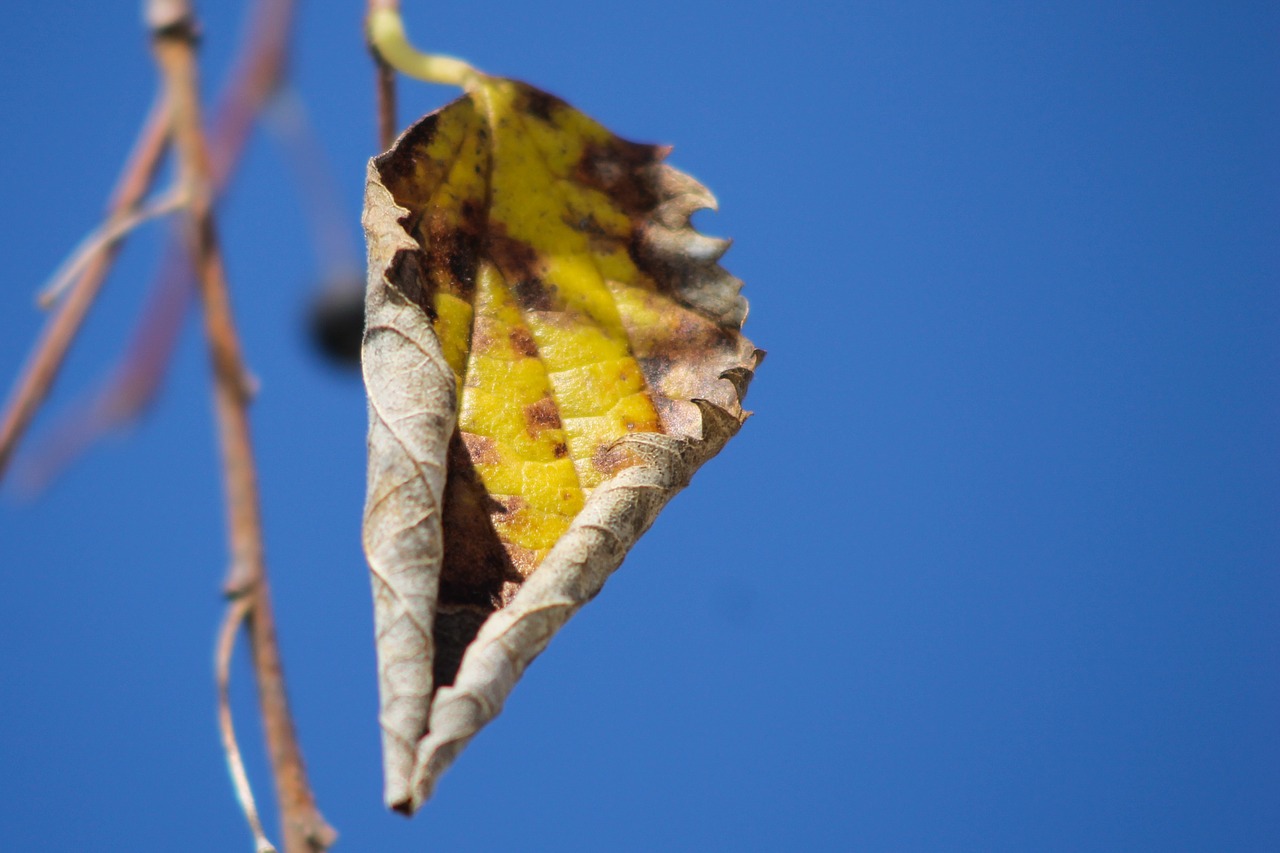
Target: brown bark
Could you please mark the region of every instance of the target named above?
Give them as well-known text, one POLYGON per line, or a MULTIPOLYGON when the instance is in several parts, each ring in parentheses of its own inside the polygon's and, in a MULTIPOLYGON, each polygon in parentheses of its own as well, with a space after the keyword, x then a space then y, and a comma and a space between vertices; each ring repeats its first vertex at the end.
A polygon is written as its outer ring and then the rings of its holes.
POLYGON ((197 276, 214 376, 215 409, 225 474, 232 562, 225 587, 234 607, 242 606, 240 599, 249 599, 247 624, 267 742, 282 818, 285 853, 307 853, 327 850, 336 836, 317 810, 307 779, 288 706, 269 596, 264 558, 261 518, 248 415, 250 388, 236 331, 212 209, 212 174, 202 127, 194 47, 196 27, 192 7, 182 0, 153 0, 147 6, 156 60, 164 79, 174 121, 174 138, 180 161, 180 174, 189 194, 188 241, 197 276))

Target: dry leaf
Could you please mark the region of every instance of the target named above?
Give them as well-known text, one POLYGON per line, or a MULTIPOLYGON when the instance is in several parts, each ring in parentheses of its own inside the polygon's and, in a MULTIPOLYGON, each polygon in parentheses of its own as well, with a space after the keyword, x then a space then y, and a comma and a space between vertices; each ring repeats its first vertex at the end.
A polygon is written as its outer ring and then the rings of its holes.
POLYGON ((565 621, 595 594, 668 500, 735 434, 745 417, 740 402, 762 353, 739 333, 747 310, 738 281, 716 264, 729 242, 697 234, 688 219, 716 202, 695 180, 661 163, 667 149, 623 141, 566 103, 522 83, 482 76, 467 95, 418 122, 369 167, 364 220, 370 259, 362 362, 370 405, 369 466, 364 541, 373 579, 387 803, 409 813, 425 802, 439 776, 473 735, 496 714, 524 669, 565 621))

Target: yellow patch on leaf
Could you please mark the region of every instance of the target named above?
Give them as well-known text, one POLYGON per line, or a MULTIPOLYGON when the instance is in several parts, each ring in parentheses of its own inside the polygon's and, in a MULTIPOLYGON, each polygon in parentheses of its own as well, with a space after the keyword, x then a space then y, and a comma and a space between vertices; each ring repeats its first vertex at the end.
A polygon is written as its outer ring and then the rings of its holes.
POLYGON ((421 247, 421 293, 406 294, 427 312, 458 387, 457 433, 450 447, 443 514, 446 540, 440 586, 442 603, 500 606, 563 535, 593 489, 635 459, 614 445, 635 433, 697 434, 696 397, 732 409, 738 397, 725 391, 720 373, 754 361, 754 351, 737 330, 745 313, 736 282, 713 263, 729 244, 698 235, 687 224, 691 212, 714 201, 697 182, 660 165, 666 149, 627 142, 553 96, 512 80, 484 77, 468 95, 417 123, 377 163, 384 185, 407 215, 400 221, 421 247), (698 305, 699 287, 710 279, 719 298, 731 291, 725 306, 698 305))

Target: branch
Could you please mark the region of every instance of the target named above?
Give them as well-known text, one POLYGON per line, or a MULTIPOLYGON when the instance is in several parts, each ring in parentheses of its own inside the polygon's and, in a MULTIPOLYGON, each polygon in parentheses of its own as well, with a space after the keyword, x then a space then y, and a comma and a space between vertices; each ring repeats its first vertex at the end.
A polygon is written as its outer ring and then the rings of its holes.
MULTIPOLYGON (((0 421, 0 477, 2 477, 17 445, 53 385, 67 353, 123 244, 122 238, 104 245, 86 264, 78 280, 58 306, 45 328, 24 369, 0 421)), ((107 228, 117 227, 131 215, 150 187, 169 144, 169 112, 163 97, 152 110, 125 166, 109 207, 107 228)))
POLYGON ((91 261, 96 257, 122 241, 131 232, 148 221, 165 216, 185 206, 186 201, 179 192, 171 192, 144 205, 130 209, 118 217, 113 217, 90 232, 54 275, 49 284, 40 291, 37 300, 41 308, 51 308, 81 276, 91 261))
POLYGON ((256 853, 277 853, 276 849, 267 838, 262 826, 235 733, 230 703, 230 669, 236 636, 247 618, 252 602, 247 598, 240 598, 233 601, 227 609, 217 640, 215 656, 215 668, 218 697, 218 720, 223 746, 237 798, 254 838, 256 853))
POLYGON ((267 743, 279 798, 285 853, 324 851, 333 843, 335 834, 318 812, 307 780, 287 703, 266 578, 260 510, 248 420, 249 386, 233 317, 212 209, 213 178, 201 121, 194 48, 196 31, 195 14, 188 0, 146 0, 146 20, 152 31, 155 59, 163 77, 173 119, 174 142, 178 152, 180 178, 189 197, 188 242, 198 281, 215 381, 214 398, 225 472, 232 562, 225 588, 233 607, 248 606, 247 622, 267 743))
MULTIPOLYGON (((157 395, 194 293, 189 261, 178 229, 172 229, 165 241, 160 266, 125 354, 99 387, 77 400, 55 420, 51 433, 28 455, 26 466, 15 469, 19 487, 31 493, 39 490, 100 436, 138 416, 157 395)), ((236 51, 237 61, 215 104, 207 145, 215 197, 223 192, 243 151, 250 131, 281 85, 287 64, 289 39, 295 11, 295 0, 255 0, 236 51)), ((104 231, 112 228, 110 219, 102 227, 104 231)), ((162 142, 168 143, 166 122, 162 142)))
MULTIPOLYGON (((377 48, 370 39, 368 45, 375 62, 378 141, 379 151, 387 151, 394 142, 398 130, 397 107, 396 73, 377 48)), ((369 0, 366 24, 366 35, 369 31, 369 19, 380 11, 399 13, 399 0, 369 0)))

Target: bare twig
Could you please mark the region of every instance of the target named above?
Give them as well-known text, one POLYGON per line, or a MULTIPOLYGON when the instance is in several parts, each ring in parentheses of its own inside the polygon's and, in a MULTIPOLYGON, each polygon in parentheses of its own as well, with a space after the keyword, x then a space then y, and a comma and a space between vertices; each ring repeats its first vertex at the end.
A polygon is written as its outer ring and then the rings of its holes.
POLYGON ((254 837, 256 853, 278 853, 267 837, 262 826, 235 733, 230 703, 230 669, 236 636, 252 608, 252 599, 240 598, 233 601, 226 611, 216 646, 215 669, 218 694, 218 719, 223 746, 236 795, 254 837))
POLYGON ((249 391, 212 212, 212 173, 201 122, 194 48, 196 25, 189 0, 146 0, 147 21, 152 30, 155 57, 163 77, 173 117, 174 139, 179 155, 181 178, 190 197, 188 241, 197 276, 215 379, 214 397, 226 480, 232 562, 226 586, 234 608, 247 601, 249 634, 265 731, 282 815, 284 848, 287 853, 306 853, 328 849, 335 835, 318 812, 307 780, 287 703, 266 578, 260 510, 247 411, 249 391))
POLYGON ((397 115, 397 96, 395 84, 395 72, 381 57, 375 57, 377 81, 377 97, 379 150, 385 151, 391 147, 396 137, 398 124, 397 115))
POLYGON ((256 6, 247 23, 245 40, 238 52, 242 57, 222 91, 214 111, 214 119, 208 146, 215 192, 222 192, 242 152, 250 131, 262 110, 280 88, 288 62, 289 36, 292 30, 296 0, 257 0, 256 6))
MULTIPOLYGON (((0 421, 0 477, 2 477, 15 448, 53 385, 64 359, 122 244, 119 240, 106 245, 89 261, 78 281, 49 320, 24 369, 0 421)), ((162 98, 153 109, 124 168, 117 188, 109 205, 108 224, 128 216, 145 195, 153 181, 169 142, 169 113, 162 98)))
MULTIPOLYGON (((156 398, 193 296, 190 266, 178 229, 172 230, 165 244, 159 269, 123 357, 97 388, 73 403, 68 411, 58 417, 51 433, 34 448, 22 470, 16 472, 19 487, 30 493, 37 491, 103 434, 134 419, 156 398)), ((280 86, 287 66, 289 38, 295 11, 295 0, 255 0, 236 53, 238 60, 217 100, 209 133, 208 148, 214 194, 220 197, 236 167, 252 127, 280 86)))
MULTIPOLYGON (((378 142, 380 152, 389 149, 394 142, 398 131, 397 106, 396 73, 382 57, 376 47, 370 43, 369 48, 375 61, 378 142)), ((399 0, 368 0, 368 13, 372 14, 379 10, 399 11, 399 0)))
POLYGON ((180 191, 168 193, 148 204, 125 211, 121 216, 114 216, 88 234, 74 252, 51 278, 50 282, 39 293, 37 301, 42 308, 51 308, 97 256, 119 244, 130 232, 148 221, 165 216, 177 210, 186 202, 180 191))

